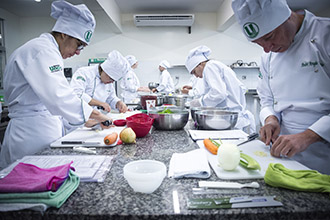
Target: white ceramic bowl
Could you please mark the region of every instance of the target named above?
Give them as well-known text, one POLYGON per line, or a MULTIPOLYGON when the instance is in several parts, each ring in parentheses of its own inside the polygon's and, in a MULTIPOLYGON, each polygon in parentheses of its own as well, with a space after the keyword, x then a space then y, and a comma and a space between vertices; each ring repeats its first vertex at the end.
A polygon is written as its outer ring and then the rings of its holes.
POLYGON ((124 172, 124 176, 128 183, 133 189, 136 192, 149 193, 153 193, 161 184, 163 180, 166 175, 166 167, 164 163, 158 161, 152 160, 140 160, 136 161, 133 161, 125 165, 123 170, 124 172))

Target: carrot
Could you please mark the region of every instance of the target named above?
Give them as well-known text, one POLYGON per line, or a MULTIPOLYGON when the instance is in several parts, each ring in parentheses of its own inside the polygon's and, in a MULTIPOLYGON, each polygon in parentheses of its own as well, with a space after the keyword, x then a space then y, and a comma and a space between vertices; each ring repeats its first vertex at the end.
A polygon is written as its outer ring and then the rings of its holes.
POLYGON ((204 145, 209 152, 211 152, 211 153, 216 155, 218 150, 218 146, 215 145, 212 141, 213 140, 208 139, 204 139, 203 144, 204 142, 204 145))
POLYGON ((112 133, 108 135, 104 138, 104 143, 107 145, 111 145, 115 143, 118 137, 118 134, 115 132, 112 133))

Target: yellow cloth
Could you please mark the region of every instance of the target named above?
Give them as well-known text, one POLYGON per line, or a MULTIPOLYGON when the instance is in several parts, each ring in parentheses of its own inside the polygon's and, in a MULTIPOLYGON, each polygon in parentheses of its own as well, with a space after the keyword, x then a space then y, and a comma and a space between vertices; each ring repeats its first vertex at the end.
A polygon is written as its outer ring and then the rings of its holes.
POLYGON ((282 164, 277 163, 277 164, 270 163, 264 177, 265 183, 274 187, 280 187, 298 191, 317 192, 330 192, 330 175, 325 175, 318 172, 314 170, 293 170, 285 168, 282 164))

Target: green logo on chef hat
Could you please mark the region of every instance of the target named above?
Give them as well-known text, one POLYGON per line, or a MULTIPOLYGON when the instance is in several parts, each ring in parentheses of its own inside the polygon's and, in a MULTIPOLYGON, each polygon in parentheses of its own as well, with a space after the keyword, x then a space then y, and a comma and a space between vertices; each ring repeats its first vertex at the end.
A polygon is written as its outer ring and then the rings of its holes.
POLYGON ((90 42, 90 40, 92 36, 92 31, 88 30, 90 31, 86 31, 84 35, 84 40, 85 38, 86 42, 90 42))
POLYGON ((250 38, 254 38, 258 35, 259 31, 259 28, 257 24, 252 22, 247 22, 249 23, 245 23, 243 27, 243 29, 246 35, 250 38))

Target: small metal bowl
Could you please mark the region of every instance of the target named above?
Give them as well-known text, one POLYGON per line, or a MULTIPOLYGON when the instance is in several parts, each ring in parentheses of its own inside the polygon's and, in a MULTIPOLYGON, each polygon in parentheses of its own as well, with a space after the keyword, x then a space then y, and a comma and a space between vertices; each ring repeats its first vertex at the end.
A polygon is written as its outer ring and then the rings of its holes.
POLYGON ((191 107, 190 110, 191 116, 194 122, 197 122, 196 115, 195 113, 198 111, 205 110, 227 110, 227 108, 225 107, 213 107, 203 106, 205 107, 200 106, 198 107, 191 107))
POLYGON ((189 111, 185 109, 177 108, 170 108, 170 110, 174 113, 168 114, 170 113, 161 114, 160 112, 165 109, 163 108, 165 107, 155 107, 157 108, 152 108, 149 112, 149 116, 154 119, 153 125, 156 129, 163 130, 177 130, 181 129, 187 124, 189 117, 189 111))
POLYGON ((200 129, 213 130, 222 130, 233 129, 237 122, 238 116, 238 112, 227 111, 221 110, 203 110, 195 112, 198 125, 200 129))

